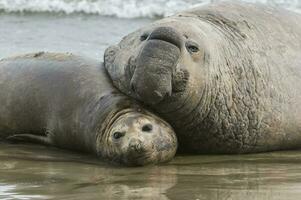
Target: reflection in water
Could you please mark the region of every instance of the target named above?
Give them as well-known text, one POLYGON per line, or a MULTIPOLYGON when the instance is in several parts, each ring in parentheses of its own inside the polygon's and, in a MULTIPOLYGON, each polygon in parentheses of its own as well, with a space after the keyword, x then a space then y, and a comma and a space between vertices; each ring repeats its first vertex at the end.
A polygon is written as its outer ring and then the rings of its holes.
POLYGON ((301 195, 301 152, 297 151, 235 156, 177 156, 175 160, 166 165, 135 168, 123 168, 116 166, 112 166, 83 154, 77 154, 48 147, 28 145, 15 145, 0 143, 0 199, 83 199, 167 199, 217 199, 296 199, 301 195))
POLYGON ((202 199, 218 200, 265 199, 297 199, 301 194, 301 152, 292 151, 290 152, 276 152, 263 154, 226 156, 209 156, 179 157, 173 162, 177 167, 177 171, 178 183, 168 191, 167 196, 171 199, 195 199, 204 200, 202 199))
POLYGON ((135 168, 123 168, 106 164, 86 155, 72 153, 42 146, 14 145, 1 143, 0 146, 0 199, 26 199, 24 197, 30 197, 40 199, 76 199, 166 199, 166 190, 172 187, 176 184, 176 175, 175 168, 171 166, 154 166, 135 168))
POLYGON ((50 199, 46 196, 38 195, 22 195, 15 192, 14 192, 18 186, 19 185, 4 185, 0 184, 0 197, 2 200, 17 199, 50 199))

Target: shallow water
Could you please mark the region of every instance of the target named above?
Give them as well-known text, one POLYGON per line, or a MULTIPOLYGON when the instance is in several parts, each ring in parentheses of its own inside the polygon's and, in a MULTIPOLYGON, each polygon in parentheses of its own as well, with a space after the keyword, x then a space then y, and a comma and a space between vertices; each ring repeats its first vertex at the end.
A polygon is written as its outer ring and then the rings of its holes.
POLYGON ((108 45, 117 43, 123 36, 152 21, 151 19, 134 19, 136 20, 114 18, 91 15, 78 14, 70 15, 54 15, 45 13, 27 14, 12 14, 0 13, 0 58, 22 53, 26 53, 40 51, 65 52, 69 52, 103 60, 103 52, 108 45))
POLYGON ((79 199, 83 200, 90 199, 164 199, 209 199, 213 200, 228 199, 234 200, 249 199, 298 199, 301 194, 301 151, 277 152, 253 155, 233 156, 178 156, 171 162, 164 165, 133 168, 126 168, 108 165, 90 156, 36 145, 15 145, 1 143, 0 148, 0 199, 4 200, 17 199, 79 199))

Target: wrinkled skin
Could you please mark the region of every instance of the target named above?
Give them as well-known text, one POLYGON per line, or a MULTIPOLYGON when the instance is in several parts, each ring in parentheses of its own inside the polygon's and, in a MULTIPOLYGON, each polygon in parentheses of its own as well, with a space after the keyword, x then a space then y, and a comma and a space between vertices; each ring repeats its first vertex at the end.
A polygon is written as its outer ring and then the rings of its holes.
POLYGON ((115 89, 109 80, 102 64, 94 60, 70 54, 40 52, 35 54, 29 54, 0 60, 0 139, 7 139, 11 141, 32 142, 55 146, 62 148, 91 153, 111 162, 131 166, 137 166, 167 162, 174 157, 177 147, 177 139, 172 128, 164 121, 143 108, 135 101, 130 99, 115 89))
POLYGON ((301 84, 299 84, 301 77, 301 16, 291 12, 255 4, 222 2, 189 10, 155 22, 124 37, 120 43, 107 49, 104 56, 105 66, 115 86, 124 93, 147 104, 171 124, 176 131, 179 142, 179 150, 183 152, 196 153, 246 153, 298 148, 301 148, 301 84))

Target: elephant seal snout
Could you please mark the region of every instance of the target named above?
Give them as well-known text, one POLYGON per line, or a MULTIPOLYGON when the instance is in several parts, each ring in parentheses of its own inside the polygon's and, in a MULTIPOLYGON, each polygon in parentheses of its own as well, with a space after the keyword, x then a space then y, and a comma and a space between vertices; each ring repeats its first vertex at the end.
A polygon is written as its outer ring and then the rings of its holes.
POLYGON ((136 59, 136 65, 134 73, 131 80, 131 88, 137 95, 139 99, 143 100, 149 104, 155 104, 163 100, 165 96, 170 96, 172 91, 172 78, 174 73, 176 69, 176 66, 180 57, 181 39, 178 32, 170 27, 159 27, 152 32, 147 39, 145 46, 141 50, 139 54, 136 59))

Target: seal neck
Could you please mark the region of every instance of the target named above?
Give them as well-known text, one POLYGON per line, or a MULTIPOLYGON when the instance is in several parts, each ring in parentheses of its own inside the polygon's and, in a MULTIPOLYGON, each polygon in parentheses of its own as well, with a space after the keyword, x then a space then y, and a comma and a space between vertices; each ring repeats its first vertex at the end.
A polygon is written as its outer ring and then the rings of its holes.
POLYGON ((82 132, 88 137, 79 137, 81 138, 85 138, 84 144, 86 149, 90 152, 100 155, 102 147, 107 138, 109 131, 116 120, 117 120, 122 116, 127 113, 142 110, 139 106, 127 97, 119 93, 112 92, 107 94, 108 95, 103 96, 97 101, 95 103, 91 103, 85 111, 86 114, 82 116, 89 116, 84 119, 86 125, 82 132))

